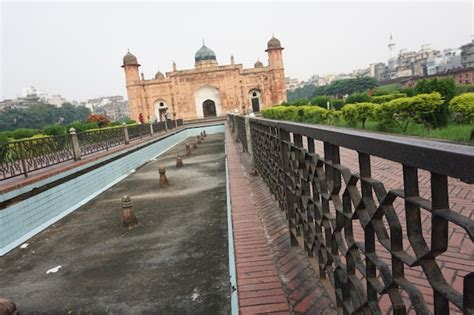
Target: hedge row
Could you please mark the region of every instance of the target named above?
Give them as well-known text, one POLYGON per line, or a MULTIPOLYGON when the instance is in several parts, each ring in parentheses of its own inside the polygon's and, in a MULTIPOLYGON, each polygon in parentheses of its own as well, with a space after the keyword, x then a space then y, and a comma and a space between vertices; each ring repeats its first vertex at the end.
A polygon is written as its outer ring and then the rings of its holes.
MULTIPOLYGON (((421 94, 411 97, 407 97, 403 94, 397 94, 384 99, 392 99, 380 104, 367 102, 350 104, 345 105, 340 111, 336 110, 329 110, 316 106, 277 106, 263 110, 262 113, 265 118, 322 124, 332 124, 338 121, 341 116, 348 125, 355 126, 360 123, 364 129, 366 121, 370 119, 375 121, 380 129, 384 129, 395 126, 399 127, 402 131, 406 131, 410 122, 418 123, 430 128, 435 128, 440 126, 436 124, 436 117, 443 109, 444 100, 439 92, 425 94, 421 94)), ((455 97, 449 102, 449 111, 452 122, 457 123, 474 123, 474 93, 468 93, 455 97)))
MULTIPOLYGON (((5 142, 12 139, 16 140, 22 139, 45 135, 51 136, 67 134, 70 128, 74 128, 78 132, 83 132, 89 130, 99 129, 100 127, 97 122, 87 122, 83 123, 79 122, 75 122, 65 125, 53 125, 47 126, 41 129, 20 128, 12 131, 8 131, 0 132, 0 142, 5 142)), ((118 121, 116 122, 112 122, 107 125, 107 127, 111 127, 118 126, 123 123, 118 121)), ((135 120, 128 119, 124 121, 127 124, 136 124, 135 120)))

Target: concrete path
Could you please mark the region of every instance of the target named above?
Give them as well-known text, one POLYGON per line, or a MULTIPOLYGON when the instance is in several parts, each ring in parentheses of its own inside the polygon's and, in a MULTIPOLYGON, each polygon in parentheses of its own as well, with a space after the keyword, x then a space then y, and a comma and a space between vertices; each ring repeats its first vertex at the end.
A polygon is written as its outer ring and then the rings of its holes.
POLYGON ((175 169, 176 151, 184 152, 184 143, 155 160, 147 164, 125 179, 67 217, 31 239, 26 249, 17 248, 0 259, 0 292, 2 296, 13 299, 22 314, 39 313, 71 313, 156 314, 226 314, 230 313, 225 177, 224 135, 209 135, 190 157, 184 157, 184 168, 175 169), (139 226, 130 230, 123 228, 121 218, 122 211, 120 199, 125 193, 132 197, 139 226), (158 166, 165 166, 170 184, 169 188, 159 188, 158 166), (45 273, 55 266, 62 266, 57 272, 45 273))

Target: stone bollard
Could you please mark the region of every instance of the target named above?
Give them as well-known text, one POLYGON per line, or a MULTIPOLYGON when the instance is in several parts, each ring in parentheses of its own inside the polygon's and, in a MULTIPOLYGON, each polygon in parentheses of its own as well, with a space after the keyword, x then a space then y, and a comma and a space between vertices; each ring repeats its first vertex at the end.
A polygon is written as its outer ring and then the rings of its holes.
POLYGON ((183 167, 183 162, 181 156, 180 157, 179 152, 177 157, 176 164, 176 168, 180 168, 183 167))
POLYGON ((159 169, 160 179, 160 188, 164 188, 169 186, 169 183, 166 176, 166 169, 164 167, 160 167, 159 169))
POLYGON ((12 300, 3 298, 0 298, 0 314, 9 315, 18 315, 19 313, 17 308, 15 304, 12 300))
POLYGON ((130 229, 138 225, 138 221, 136 217, 132 208, 133 208, 133 203, 131 199, 128 195, 126 195, 122 197, 122 204, 123 212, 122 217, 123 225, 129 229, 130 229))
POLYGON ((197 149, 197 143, 193 143, 193 149, 197 149))
POLYGON ((187 143, 185 144, 186 150, 186 156, 190 156, 191 154, 191 147, 189 143, 187 143))

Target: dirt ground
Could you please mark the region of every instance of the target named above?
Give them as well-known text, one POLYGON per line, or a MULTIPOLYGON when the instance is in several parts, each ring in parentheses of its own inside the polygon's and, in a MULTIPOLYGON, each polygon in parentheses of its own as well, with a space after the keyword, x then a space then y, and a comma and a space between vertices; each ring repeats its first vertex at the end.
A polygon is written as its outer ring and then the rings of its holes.
POLYGON ((62 220, 28 241, 29 245, 26 249, 18 248, 0 259, 0 296, 13 299, 22 314, 54 313, 65 314, 70 310, 74 314, 94 313, 127 314, 224 314, 230 313, 225 176, 224 134, 208 136, 189 157, 183 157, 184 168, 175 169, 177 151, 184 155, 184 142, 142 167, 125 179, 62 220), (133 208, 139 221, 139 226, 130 230, 123 227, 121 219, 121 197, 126 194, 130 195, 134 204, 133 208), (166 167, 170 188, 159 188, 158 166, 166 167), (58 265, 62 267, 55 273, 45 273, 58 265))

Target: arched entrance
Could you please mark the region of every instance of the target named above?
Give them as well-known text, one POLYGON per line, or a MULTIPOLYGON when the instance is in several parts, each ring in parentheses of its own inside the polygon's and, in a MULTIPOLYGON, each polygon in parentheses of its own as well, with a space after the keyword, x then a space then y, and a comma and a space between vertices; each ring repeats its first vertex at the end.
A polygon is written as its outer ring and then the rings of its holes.
POLYGON ((199 118, 218 116, 222 115, 221 100, 220 92, 216 87, 205 85, 197 89, 195 93, 195 103, 196 117, 199 118))
POLYGON ((250 92, 250 98, 252 110, 254 112, 260 112, 261 96, 261 94, 259 90, 253 90, 251 91, 250 92))
POLYGON ((168 110, 168 108, 167 104, 165 100, 160 99, 160 100, 155 101, 154 103, 155 121, 160 121, 158 122, 165 121, 166 119, 166 114, 168 110))
POLYGON ((209 99, 208 99, 204 101, 202 105, 203 111, 203 116, 206 117, 213 117, 217 116, 215 102, 209 99))

